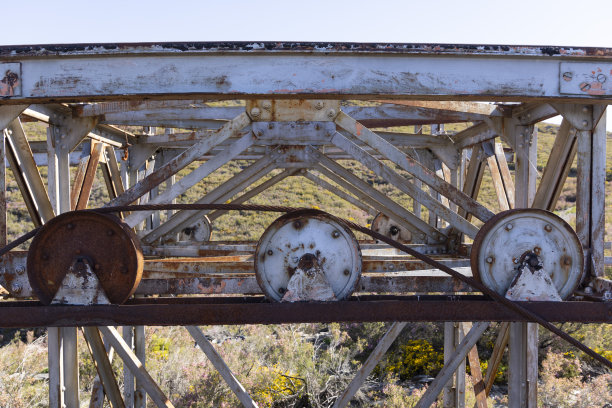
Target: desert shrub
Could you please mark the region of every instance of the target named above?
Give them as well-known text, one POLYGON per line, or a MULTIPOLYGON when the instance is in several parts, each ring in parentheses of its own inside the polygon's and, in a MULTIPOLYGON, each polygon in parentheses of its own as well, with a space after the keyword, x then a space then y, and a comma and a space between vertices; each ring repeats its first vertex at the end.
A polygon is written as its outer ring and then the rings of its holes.
POLYGON ((149 343, 149 352, 154 358, 167 360, 168 358, 171 342, 169 338, 164 337, 160 337, 155 334, 153 334, 149 343))
POLYGON ((571 407, 582 408, 601 407, 608 403, 612 403, 612 395, 610 391, 610 385, 612 381, 612 375, 604 374, 583 380, 580 361, 570 355, 565 356, 561 353, 549 352, 543 361, 540 373, 539 396, 539 403, 541 407, 550 408, 554 407, 559 408, 571 407))
POLYGON ((398 353, 390 356, 385 371, 397 376, 402 380, 406 380, 418 375, 435 375, 443 367, 443 352, 436 351, 431 344, 426 340, 411 340, 400 346, 398 353))

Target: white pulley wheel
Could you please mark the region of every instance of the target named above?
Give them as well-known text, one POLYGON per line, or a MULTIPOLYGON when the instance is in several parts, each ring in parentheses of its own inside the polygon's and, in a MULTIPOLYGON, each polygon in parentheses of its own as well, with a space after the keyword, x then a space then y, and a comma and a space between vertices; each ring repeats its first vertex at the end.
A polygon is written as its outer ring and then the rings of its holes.
POLYGON ((347 299, 358 286, 362 265, 361 253, 358 242, 351 230, 333 220, 325 212, 314 210, 299 210, 280 217, 269 226, 259 240, 256 250, 254 263, 257 281, 265 295, 271 300, 281 301, 287 290, 287 286, 301 261, 314 256, 319 267, 323 270, 337 300, 347 299))
POLYGON ((561 298, 566 299, 572 294, 583 278, 584 257, 581 243, 571 226, 552 212, 538 209, 514 209, 497 214, 485 223, 476 236, 471 250, 471 264, 474 275, 479 281, 498 293, 504 295, 510 286, 517 273, 516 268, 522 255, 528 252, 536 254, 542 262, 542 268, 550 277, 561 298))

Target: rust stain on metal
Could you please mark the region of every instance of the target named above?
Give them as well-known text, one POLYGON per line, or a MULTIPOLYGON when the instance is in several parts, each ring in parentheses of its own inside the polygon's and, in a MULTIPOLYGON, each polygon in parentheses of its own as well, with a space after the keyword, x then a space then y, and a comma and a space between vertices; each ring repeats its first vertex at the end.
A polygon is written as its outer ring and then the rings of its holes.
POLYGON ((178 42, 156 43, 115 43, 93 44, 61 44, 6 46, 0 47, 0 56, 17 58, 25 56, 40 56, 105 54, 146 53, 196 53, 235 52, 264 53, 279 52, 364 53, 454 54, 495 55, 553 56, 568 56, 579 57, 586 56, 603 57, 612 55, 612 49, 596 47, 579 47, 524 45, 464 44, 385 43, 311 42, 246 42, 178 42))
POLYGON ((10 70, 6 70, 2 79, 0 79, 0 96, 13 96, 17 93, 14 91, 20 87, 20 81, 19 74, 10 70))
POLYGON ((28 253, 27 266, 28 275, 32 288, 42 303, 49 304, 53 299, 70 267, 79 259, 86 260, 92 267, 109 300, 113 303, 122 304, 135 290, 141 278, 144 262, 140 245, 133 231, 116 217, 90 212, 68 212, 54 218, 41 229, 33 240, 28 253), (108 233, 99 233, 104 230, 108 233))

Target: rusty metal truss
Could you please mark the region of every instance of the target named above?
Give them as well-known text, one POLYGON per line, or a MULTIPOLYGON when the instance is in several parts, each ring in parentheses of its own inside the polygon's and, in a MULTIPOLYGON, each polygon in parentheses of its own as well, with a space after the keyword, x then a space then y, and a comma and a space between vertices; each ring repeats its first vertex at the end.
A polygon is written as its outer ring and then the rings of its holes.
POLYGON ((445 367, 418 405, 429 406, 443 389, 446 407, 463 407, 466 357, 483 382, 477 388, 478 407, 482 407, 507 343, 512 357, 509 382, 511 407, 537 406, 537 327, 531 319, 469 284, 473 276, 503 296, 514 275, 501 261, 515 262, 519 276, 527 267, 553 277, 537 296, 562 296, 563 301, 530 302, 524 298, 516 304, 547 322, 612 322, 612 281, 605 279, 605 248, 606 107, 612 100, 612 49, 563 47, 419 44, 289 43, 234 43, 85 44, 0 47, 0 156, 6 165, 0 167, 0 247, 7 245, 6 168, 10 168, 35 228, 41 228, 28 251, 12 250, 1 257, 0 284, 10 295, 0 303, 0 327, 49 326, 50 407, 79 406, 75 326, 82 326, 99 373, 91 406, 101 406, 106 396, 113 406, 145 407, 147 394, 157 406, 173 406, 144 369, 144 325, 184 325, 245 406, 257 406, 195 325, 261 323, 395 321, 335 406, 345 406, 408 321, 445 321, 445 367), (345 225, 321 214, 295 213, 277 221, 258 242, 216 241, 212 232, 215 221, 233 208, 205 206, 229 203, 238 207, 291 177, 302 178, 375 218, 373 232, 398 241, 425 257, 411 256, 377 240, 357 241, 345 225), (156 210, 155 205, 168 205, 223 166, 239 159, 248 162, 240 171, 193 202, 204 207, 156 210), (576 229, 551 216, 575 160, 577 164, 576 229), (73 211, 87 209, 97 170, 101 169, 109 198, 105 208, 147 204, 151 209, 114 211, 118 217, 73 211), (543 172, 537 171, 538 123, 560 114, 563 118, 543 172), (480 373, 475 343, 491 321, 504 321, 486 376, 480 373), (351 169, 350 160, 412 201, 410 208, 393 199, 351 169), (512 255, 532 225, 539 225, 538 237, 561 237, 512 255), (283 244, 306 247, 310 241, 297 235, 306 230, 320 245, 281 260, 274 258, 283 244), (114 349, 126 366, 123 397, 110 370, 109 349, 114 349), (500 215, 477 199, 486 171, 496 196, 500 215), (48 124, 46 141, 27 137, 22 123, 33 121, 48 124), (315 276, 322 302, 303 299, 307 280, 315 276), (445 124, 463 123, 461 132, 445 132, 445 124), (539 259, 561 250, 562 258, 539 259), (46 186, 38 169, 47 166, 46 186), (442 272, 443 265, 462 276, 442 272), (114 327, 124 325, 122 336, 114 327))

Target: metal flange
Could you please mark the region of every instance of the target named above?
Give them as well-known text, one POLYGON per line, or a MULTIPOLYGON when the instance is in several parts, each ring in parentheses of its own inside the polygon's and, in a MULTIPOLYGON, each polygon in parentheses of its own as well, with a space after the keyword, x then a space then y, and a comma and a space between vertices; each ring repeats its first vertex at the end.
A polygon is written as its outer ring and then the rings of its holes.
POLYGON ((134 292, 141 279, 144 261, 140 244, 133 231, 115 216, 90 212, 68 212, 55 217, 42 227, 33 240, 28 253, 27 264, 28 277, 33 290, 43 304, 50 304, 54 298, 69 271, 75 270, 75 265, 87 265, 87 270, 92 270, 104 293, 110 302, 116 304, 124 303, 134 292))
MULTIPOLYGON (((351 230, 328 217, 325 212, 314 210, 299 210, 280 217, 269 226, 259 240, 255 253, 254 263, 257 281, 265 295, 271 300, 280 301, 285 298, 290 281, 296 273, 301 273, 314 279, 316 274, 318 289, 322 281, 328 282, 335 300, 344 299, 351 295, 358 285, 361 273, 362 262, 361 253, 358 242, 351 230)), ((309 299, 307 294, 300 300, 293 293, 290 301, 322 299, 315 297, 309 299)))
MULTIPOLYGON (((413 239, 412 233, 403 227, 383 213, 378 213, 374 218, 371 225, 371 229, 375 232, 382 234, 389 238, 402 243, 412 243, 413 239)), ((423 239, 420 241, 425 241, 425 236, 423 233, 423 239)))
POLYGON ((514 209, 497 214, 485 223, 476 236, 471 250, 471 266, 475 277, 488 287, 502 295, 506 293, 518 273, 517 269, 525 253, 535 253, 541 262, 541 269, 549 275, 561 298, 566 299, 572 294, 583 278, 584 257, 581 243, 571 226, 552 212, 539 209, 514 209))
POLYGON ((180 241, 206 242, 211 240, 212 228, 211 223, 208 217, 204 215, 194 224, 187 227, 182 230, 180 236, 180 241))

